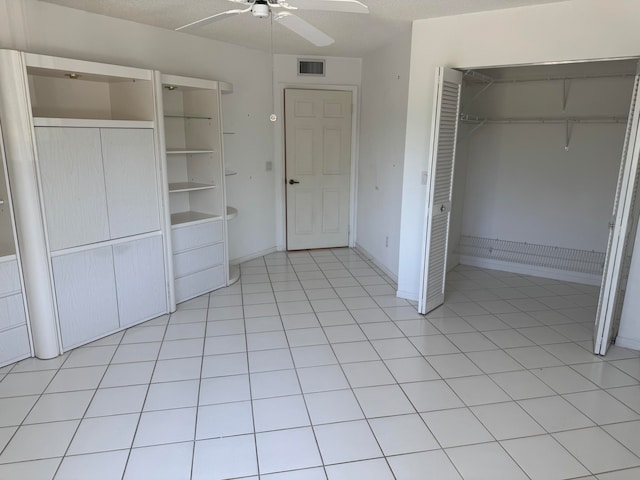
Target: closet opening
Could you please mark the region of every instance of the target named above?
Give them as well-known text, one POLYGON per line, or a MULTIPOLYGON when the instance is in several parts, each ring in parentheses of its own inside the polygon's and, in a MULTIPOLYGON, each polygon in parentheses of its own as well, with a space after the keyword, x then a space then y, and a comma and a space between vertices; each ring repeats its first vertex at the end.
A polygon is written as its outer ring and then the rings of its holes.
MULTIPOLYGON (((634 209, 637 171, 635 108, 637 59, 461 70, 457 131, 450 203, 442 206, 450 211, 446 254, 447 285, 460 281, 457 270, 476 267, 554 280, 565 295, 549 297, 547 307, 562 309, 563 314, 588 327, 597 319, 594 335, 594 352, 603 354, 618 328, 638 218, 638 208, 634 209)), ((504 281, 511 279, 514 297, 510 302, 534 313, 540 299, 525 293, 542 293, 543 286, 518 286, 517 276, 505 274, 504 281)), ((449 131, 441 126, 433 156, 440 162, 444 145, 449 131)), ((442 118, 446 118, 446 104, 441 102, 442 118)), ((425 267, 423 287, 430 275, 425 267)), ((553 291, 553 280, 546 286, 553 291)), ((432 201, 432 209, 440 204, 432 201)))

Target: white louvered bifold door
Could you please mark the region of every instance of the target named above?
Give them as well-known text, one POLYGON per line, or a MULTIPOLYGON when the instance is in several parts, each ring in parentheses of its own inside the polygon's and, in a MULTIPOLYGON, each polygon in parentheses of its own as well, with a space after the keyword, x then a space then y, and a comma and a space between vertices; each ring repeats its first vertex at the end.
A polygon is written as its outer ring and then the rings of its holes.
POLYGON ((607 252, 594 331, 594 353, 604 355, 617 334, 629 271, 631 256, 637 228, 639 203, 637 199, 638 193, 640 142, 640 110, 639 106, 640 71, 639 67, 635 80, 627 126, 614 205, 607 252))
POLYGON ((444 303, 448 241, 454 168, 462 78, 462 72, 441 67, 436 71, 436 84, 434 108, 434 117, 432 122, 431 143, 428 170, 427 202, 426 207, 426 233, 424 237, 424 247, 419 308, 420 313, 427 313, 444 303))

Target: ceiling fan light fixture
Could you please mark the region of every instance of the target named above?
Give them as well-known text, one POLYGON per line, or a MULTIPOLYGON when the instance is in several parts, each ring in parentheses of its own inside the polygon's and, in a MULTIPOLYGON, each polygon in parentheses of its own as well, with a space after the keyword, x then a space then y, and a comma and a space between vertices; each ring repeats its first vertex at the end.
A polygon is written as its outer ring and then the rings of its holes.
POLYGON ((265 18, 269 16, 270 10, 268 3, 264 0, 256 0, 251 9, 251 11, 254 17, 265 18))

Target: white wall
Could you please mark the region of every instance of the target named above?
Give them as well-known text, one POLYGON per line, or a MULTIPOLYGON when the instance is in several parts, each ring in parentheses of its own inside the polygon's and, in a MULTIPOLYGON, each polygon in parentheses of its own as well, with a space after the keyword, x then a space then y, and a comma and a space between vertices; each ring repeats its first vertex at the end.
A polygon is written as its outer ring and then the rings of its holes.
MULTIPOLYGON (((606 247, 626 124, 622 122, 606 124, 570 124, 569 151, 565 150, 566 124, 487 124, 477 129, 467 140, 469 156, 464 190, 456 188, 455 194, 464 195, 464 209, 461 234, 574 249, 605 251, 606 247)), ((566 112, 563 112, 563 84, 561 80, 495 84, 471 102, 478 88, 466 89, 464 97, 465 112, 487 118, 561 118, 565 116, 594 116, 626 118, 629 108, 633 78, 571 79, 566 112)))
POLYGON ((638 294, 640 290, 640 223, 635 237, 634 254, 631 263, 630 270, 620 323, 620 327, 616 341, 616 345, 633 349, 640 350, 640 295, 638 294))
POLYGON ((371 256, 375 262, 397 279, 400 232, 400 223, 402 179, 404 156, 411 33, 407 32, 382 49, 372 52, 363 58, 362 92, 358 184, 357 245, 371 256))
POLYGON ((635 0, 581 0, 417 21, 413 25, 411 63, 405 148, 398 290, 401 295, 410 298, 417 298, 419 289, 420 265, 425 209, 425 189, 420 182, 420 172, 426 170, 432 114, 435 70, 438 65, 473 68, 559 61, 586 60, 616 57, 640 56, 640 11, 635 0))
MULTIPOLYGON (((355 109, 353 111, 356 130, 353 136, 354 149, 352 149, 352 167, 357 166, 358 156, 357 147, 359 143, 357 132, 357 128, 359 117, 359 90, 362 74, 362 60, 358 58, 336 57, 323 57, 288 55, 274 55, 273 62, 273 88, 274 108, 279 120, 272 124, 272 130, 274 149, 273 156, 274 160, 275 204, 276 211, 275 216, 276 245, 279 250, 284 250, 286 246, 286 221, 284 180, 285 176, 284 135, 284 88, 330 88, 353 91, 355 109), (297 72, 297 58, 314 59, 325 59, 325 77, 298 77, 297 72)), ((351 211, 352 221, 356 212, 351 211)))
POLYGON ((264 170, 265 161, 272 159, 272 127, 267 118, 271 110, 271 65, 270 56, 262 52, 167 30, 30 0, 0 0, 0 47, 51 55, 154 69, 167 73, 228 81, 234 85, 235 93, 224 97, 224 127, 237 132, 233 139, 225 138, 227 145, 226 159, 240 174, 230 178, 228 186, 229 203, 239 208, 240 213, 230 228, 230 258, 250 255, 275 247, 274 222, 275 211, 273 175, 264 170))

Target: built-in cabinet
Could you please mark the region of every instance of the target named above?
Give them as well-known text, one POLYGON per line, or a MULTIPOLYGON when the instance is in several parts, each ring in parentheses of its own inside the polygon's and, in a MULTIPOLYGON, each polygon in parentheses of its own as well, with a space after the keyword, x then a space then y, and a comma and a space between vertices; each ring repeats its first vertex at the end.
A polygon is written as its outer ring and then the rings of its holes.
POLYGON ((230 88, 221 82, 166 75, 159 75, 159 82, 162 93, 162 101, 159 107, 164 125, 164 140, 169 200, 175 297, 177 303, 227 285, 228 281, 228 268, 226 234, 227 209, 225 191, 225 174, 221 122, 220 97, 221 89, 230 88))
POLYGON ((0 131, 0 367, 31 355, 31 347, 20 271, 16 246, 9 184, 7 180, 4 156, 4 149, 0 131))
POLYGON ((27 55, 27 69, 49 253, 62 349, 67 350, 118 330, 166 313, 168 309, 164 238, 161 216, 163 210, 160 159, 157 149, 153 77, 151 71, 27 55))
POLYGON ((8 123, 6 164, 3 156, 0 172, 0 366, 33 355, 49 359, 62 352, 174 310, 178 303, 229 284, 227 220, 238 214, 226 204, 220 93, 231 91, 231 86, 221 82, 165 75, 148 70, 18 52, 0 49, 0 124, 8 123), (8 187, 15 187, 13 198, 8 187))

